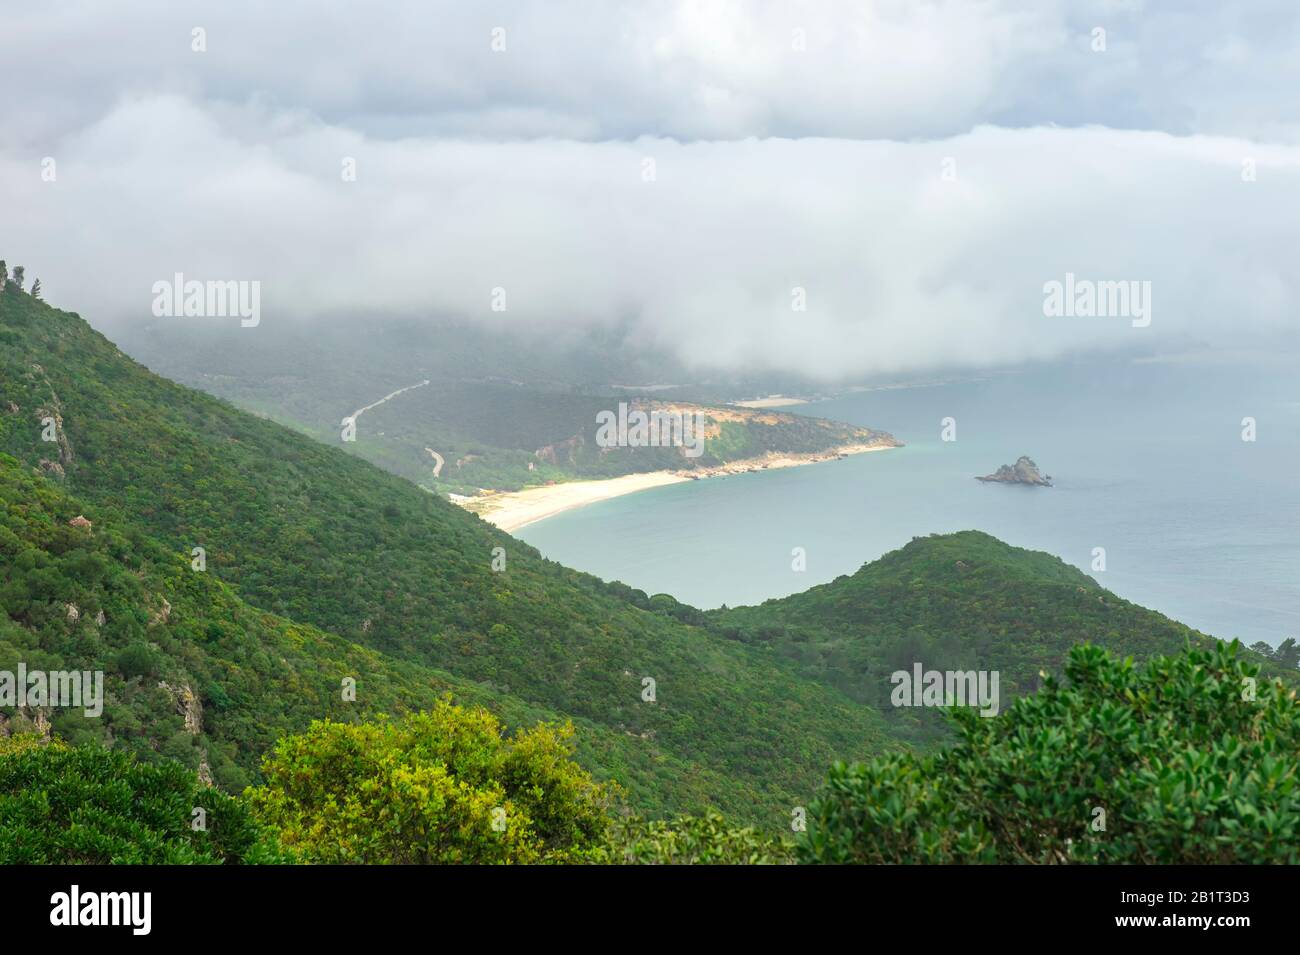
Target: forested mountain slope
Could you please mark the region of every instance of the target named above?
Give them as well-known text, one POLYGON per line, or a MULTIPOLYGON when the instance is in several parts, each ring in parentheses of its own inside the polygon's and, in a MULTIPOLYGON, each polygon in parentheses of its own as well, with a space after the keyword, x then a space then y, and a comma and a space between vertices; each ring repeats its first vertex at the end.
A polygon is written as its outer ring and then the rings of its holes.
MULTIPOLYGON (((608 748, 594 768, 625 783, 642 809, 696 808, 710 801, 744 818, 788 818, 790 806, 805 800, 831 761, 876 752, 884 742, 879 714, 795 673, 793 665, 635 605, 617 588, 559 566, 475 517, 366 462, 148 373, 81 320, 19 292, 11 285, 0 298, 0 448, 89 507, 135 527, 184 564, 195 547, 205 548, 207 570, 246 605, 322 629, 396 663, 443 670, 494 695, 591 723, 634 743, 608 748)), ((263 736, 234 740, 235 748, 261 746, 263 736)), ((285 701, 285 709, 309 710, 314 706, 285 701)))
MULTIPOLYGON (((0 670, 104 670, 103 715, 87 718, 82 709, 19 707, 0 710, 8 732, 37 728, 47 718, 54 735, 71 743, 95 742, 134 752, 146 761, 173 758, 234 793, 257 779, 260 760, 276 740, 321 717, 347 722, 431 707, 443 694, 489 707, 515 727, 565 719, 563 715, 420 664, 399 660, 315 628, 251 608, 213 574, 195 571, 190 559, 158 544, 111 507, 93 508, 66 495, 57 483, 35 474, 5 454, 0 459, 0 670), (344 700, 343 679, 357 680, 355 701, 344 700)), ((709 767, 666 750, 657 743, 578 718, 576 740, 581 761, 623 782, 634 805, 655 808, 709 804, 717 793, 725 803, 729 781, 709 767)))
POLYGON ((249 607, 214 575, 194 571, 189 558, 160 546, 110 508, 93 508, 68 497, 56 483, 37 475, 7 455, 0 455, 0 610, 0 669, 15 672, 20 664, 43 671, 105 669, 105 704, 102 718, 87 717, 81 709, 19 707, 13 715, 15 727, 49 718, 55 734, 73 744, 97 740, 148 756, 159 752, 198 770, 205 762, 215 783, 236 791, 252 780, 258 758, 281 735, 323 715, 344 721, 366 712, 384 712, 430 703, 441 692, 488 698, 492 694, 426 668, 401 663, 333 635, 249 607), (341 682, 348 677, 359 681, 358 703, 344 702, 341 682))
MULTIPOLYGON (((1042 672, 1060 672, 1072 645, 1087 641, 1139 660, 1180 651, 1187 642, 1207 647, 1213 639, 1180 623, 1114 595, 1084 573, 1049 554, 1016 548, 978 531, 918 538, 855 572, 806 591, 759 605, 708 612, 705 619, 720 633, 750 645, 766 647, 798 663, 804 672, 888 713, 897 729, 930 735, 941 730, 932 712, 890 706, 892 671, 911 671, 918 661, 927 670, 997 670, 1004 700, 1038 689, 1042 672)), ((1265 662, 1269 673, 1282 672, 1265 662)))

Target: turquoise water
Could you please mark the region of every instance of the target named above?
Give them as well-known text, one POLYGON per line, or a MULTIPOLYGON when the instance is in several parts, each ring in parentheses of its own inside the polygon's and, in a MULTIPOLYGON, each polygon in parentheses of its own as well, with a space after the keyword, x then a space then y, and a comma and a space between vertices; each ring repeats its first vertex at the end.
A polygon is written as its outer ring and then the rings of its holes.
POLYGON ((797 410, 891 431, 908 446, 815 465, 672 485, 592 505, 524 528, 518 536, 569 566, 708 608, 759 602, 832 580, 920 535, 975 528, 1017 545, 1047 551, 1081 568, 1114 592, 1217 636, 1276 643, 1300 629, 1300 387, 1284 363, 1242 367, 1123 362, 1053 366, 958 383, 859 393, 797 410), (992 485, 972 479, 1028 453, 1056 481, 1053 488, 992 485), (941 418, 956 418, 956 442, 941 441, 941 418), (1257 419, 1257 441, 1241 440, 1243 416, 1257 419), (791 570, 795 546, 806 551, 806 571, 791 570), (1105 547, 1106 570, 1092 571, 1095 547, 1105 547))

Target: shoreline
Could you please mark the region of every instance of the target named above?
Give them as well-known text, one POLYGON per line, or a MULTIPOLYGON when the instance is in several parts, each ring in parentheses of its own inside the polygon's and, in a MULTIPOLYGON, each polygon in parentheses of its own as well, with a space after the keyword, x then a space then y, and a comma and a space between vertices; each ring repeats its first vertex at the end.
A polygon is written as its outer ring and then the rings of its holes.
POLYGON ((750 409, 765 409, 797 406, 809 404, 809 399, 779 395, 771 395, 764 398, 728 402, 729 406, 750 409))
POLYGON ((691 471, 664 470, 623 475, 615 478, 580 480, 525 488, 518 491, 496 492, 470 497, 452 496, 453 502, 508 533, 553 516, 594 503, 657 487, 714 477, 808 465, 901 446, 897 443, 875 443, 842 446, 822 452, 808 453, 770 452, 764 456, 691 471))

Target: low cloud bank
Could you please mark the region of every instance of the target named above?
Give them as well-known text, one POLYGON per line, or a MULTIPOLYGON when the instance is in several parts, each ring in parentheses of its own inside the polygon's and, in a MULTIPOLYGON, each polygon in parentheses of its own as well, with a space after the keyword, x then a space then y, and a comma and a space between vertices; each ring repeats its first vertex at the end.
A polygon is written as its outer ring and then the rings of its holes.
POLYGON ((152 286, 178 272, 198 280, 261 281, 262 324, 343 315, 360 329, 383 314, 423 314, 534 328, 630 324, 636 335, 700 368, 777 369, 822 377, 1015 362, 1095 347, 1150 348, 1191 341, 1232 348, 1295 327, 1294 210, 1300 207, 1300 149, 1228 138, 1086 128, 978 129, 966 134, 927 142, 758 139, 688 142, 654 138, 606 142, 548 139, 500 142, 438 137, 381 139, 263 104, 216 107, 173 94, 126 99, 102 119, 62 139, 50 155, 0 153, 0 201, 6 211, 2 254, 42 278, 47 298, 104 326, 152 319, 152 286), (1147 325, 1123 315, 1044 314, 1045 285, 1078 282, 1150 282, 1147 325))

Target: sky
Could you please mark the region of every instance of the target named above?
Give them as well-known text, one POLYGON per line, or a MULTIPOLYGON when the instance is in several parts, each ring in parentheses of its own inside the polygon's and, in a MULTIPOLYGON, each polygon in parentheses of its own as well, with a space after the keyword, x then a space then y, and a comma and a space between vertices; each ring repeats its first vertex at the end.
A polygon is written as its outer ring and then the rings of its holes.
POLYGON ((371 322, 388 315, 444 317, 533 329, 613 324, 701 369, 780 370, 824 378, 1009 364, 1104 349, 1149 353, 1274 352, 1296 344, 1296 238, 1300 190, 1300 5, 1288 2, 1009 2, 485 2, 153 2, 0 3, 0 82, 8 92, 0 141, 0 256, 41 278, 46 299, 106 329, 152 321, 153 283, 173 278, 261 282, 261 322, 371 322), (1066 281, 1139 283, 1148 315, 1045 315, 1046 287, 1066 281))

